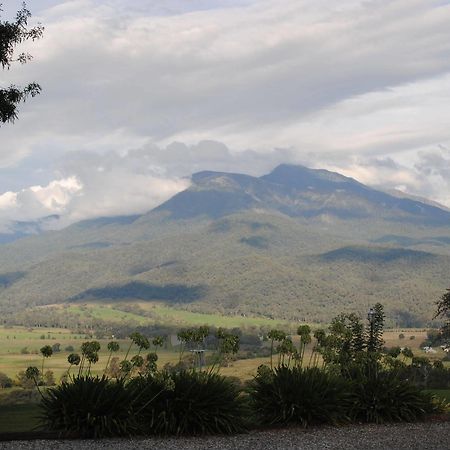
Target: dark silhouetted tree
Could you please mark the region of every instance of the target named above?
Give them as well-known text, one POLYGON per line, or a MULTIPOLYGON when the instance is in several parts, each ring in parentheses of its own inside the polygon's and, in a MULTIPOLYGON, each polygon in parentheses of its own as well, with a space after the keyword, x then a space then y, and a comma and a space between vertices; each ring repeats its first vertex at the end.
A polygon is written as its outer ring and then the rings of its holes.
MULTIPOLYGON (((28 26, 28 20, 31 16, 30 12, 27 8, 24 2, 21 9, 17 13, 15 20, 11 22, 0 20, 0 63, 3 70, 9 70, 12 63, 18 62, 23 64, 32 59, 31 55, 27 53, 21 53, 15 56, 14 52, 17 46, 23 42, 29 40, 33 41, 42 37, 44 28, 40 25, 30 28, 28 26)), ((0 123, 13 122, 18 118, 17 106, 29 97, 33 97, 37 95, 41 92, 41 88, 38 83, 33 82, 24 87, 20 87, 13 85, 6 87, 0 85, 0 123)), ((2 11, 2 4, 0 4, 0 16, 2 11)))
POLYGON ((446 320, 446 322, 443 326, 441 330, 442 336, 446 342, 450 345, 450 289, 447 289, 447 292, 443 294, 441 298, 437 302, 437 309, 436 313, 435 318, 440 317, 446 320))

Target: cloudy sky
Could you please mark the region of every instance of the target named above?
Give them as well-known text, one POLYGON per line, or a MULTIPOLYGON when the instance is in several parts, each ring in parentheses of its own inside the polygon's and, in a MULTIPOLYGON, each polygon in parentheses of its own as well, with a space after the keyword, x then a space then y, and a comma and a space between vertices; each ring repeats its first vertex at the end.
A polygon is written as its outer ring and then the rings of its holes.
MULTIPOLYGON (((283 161, 336 170, 369 184, 399 189, 450 205, 450 1, 436 0, 138 0, 125 2, 117 0, 29 1, 34 20, 45 25, 45 38, 28 46, 35 59, 31 63, 0 72, 0 86, 39 81, 44 93, 21 107, 17 123, 0 127, 0 232, 16 220, 35 220, 55 213, 61 216, 58 227, 88 217, 145 212, 189 185, 188 174, 204 169, 235 171, 261 175, 283 161)), ((3 0, 3 19, 12 17, 21 4, 18 0, 3 0)))

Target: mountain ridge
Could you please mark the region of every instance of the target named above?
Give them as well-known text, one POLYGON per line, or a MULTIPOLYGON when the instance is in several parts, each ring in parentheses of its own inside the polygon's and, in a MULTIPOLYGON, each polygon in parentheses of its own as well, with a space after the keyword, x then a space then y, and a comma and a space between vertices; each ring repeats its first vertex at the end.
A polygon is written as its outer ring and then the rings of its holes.
POLYGON ((383 213, 385 220, 414 221, 432 225, 450 224, 450 212, 433 205, 409 198, 400 198, 364 185, 352 178, 322 169, 310 169, 303 166, 281 164, 268 174, 258 177, 234 173, 204 171, 193 174, 191 187, 173 197, 154 209, 175 214, 174 218, 180 218, 179 211, 183 204, 183 217, 193 217, 203 214, 217 217, 248 208, 257 208, 272 209, 291 216, 311 217, 323 214, 337 215, 341 218, 350 217, 364 218, 383 213), (217 207, 212 212, 212 203, 217 207), (393 212, 389 216, 386 210, 393 212), (218 207, 222 203, 223 210, 218 207))

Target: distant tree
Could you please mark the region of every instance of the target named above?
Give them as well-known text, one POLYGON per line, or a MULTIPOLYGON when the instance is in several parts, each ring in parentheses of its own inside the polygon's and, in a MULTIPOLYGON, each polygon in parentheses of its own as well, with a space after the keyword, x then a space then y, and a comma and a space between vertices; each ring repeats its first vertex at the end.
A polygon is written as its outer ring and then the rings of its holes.
POLYGON ((1 372, 0 373, 0 388, 7 388, 11 387, 13 382, 12 381, 5 373, 1 372))
POLYGON ((449 346, 450 342, 450 289, 447 289, 447 292, 443 294, 441 298, 437 302, 437 310, 434 318, 440 317, 447 320, 441 329, 441 333, 444 340, 449 346))
MULTIPOLYGON (((3 70, 9 70, 13 62, 18 62, 23 64, 31 60, 32 56, 27 53, 21 53, 15 57, 14 53, 15 47, 23 42, 31 39, 33 41, 42 37, 44 28, 40 25, 30 28, 28 26, 28 20, 32 15, 23 2, 21 9, 17 13, 15 20, 11 22, 0 20, 0 63, 3 70)), ((18 118, 17 109, 18 105, 29 97, 33 97, 37 95, 41 92, 41 88, 39 84, 33 82, 22 88, 14 85, 7 87, 0 86, 0 123, 13 122, 18 118)), ((0 2, 0 15, 2 11, 2 5, 0 2)))
POLYGON ((31 378, 27 377, 27 376, 25 371, 20 371, 17 375, 17 384, 23 388, 26 389, 30 389, 34 387, 35 386, 35 382, 31 378))
POLYGON ((367 350, 370 352, 380 352, 383 346, 384 341, 383 340, 384 318, 385 318, 383 306, 378 302, 372 309, 371 307, 372 314, 369 318, 369 322, 370 322, 368 331, 367 350))
POLYGON ((52 345, 52 349, 53 353, 57 353, 61 351, 61 345, 60 343, 56 343, 52 345))
POLYGON ((54 372, 50 370, 47 370, 44 375, 44 385, 47 386, 53 386, 56 384, 55 381, 54 372))

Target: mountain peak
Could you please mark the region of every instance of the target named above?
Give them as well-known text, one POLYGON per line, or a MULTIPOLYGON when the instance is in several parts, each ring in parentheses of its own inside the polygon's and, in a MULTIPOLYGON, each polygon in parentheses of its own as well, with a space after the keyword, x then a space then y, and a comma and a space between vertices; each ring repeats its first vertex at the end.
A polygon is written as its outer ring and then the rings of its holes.
POLYGON ((189 218, 200 216, 216 218, 246 210, 257 209, 281 213, 291 217, 311 218, 325 215, 337 217, 341 219, 363 219, 372 218, 378 220, 443 225, 450 223, 450 212, 414 200, 398 198, 364 185, 353 179, 332 171, 321 169, 312 169, 299 165, 281 164, 268 174, 258 178, 244 174, 209 171, 196 172, 192 177, 192 186, 160 206, 155 210, 169 212, 171 218, 189 218))
POLYGON ((353 179, 342 175, 336 172, 332 172, 324 169, 313 169, 300 165, 281 164, 274 169, 271 173, 260 178, 279 184, 289 185, 296 188, 321 187, 328 188, 335 187, 336 183, 345 183, 359 185, 360 183, 353 179))

